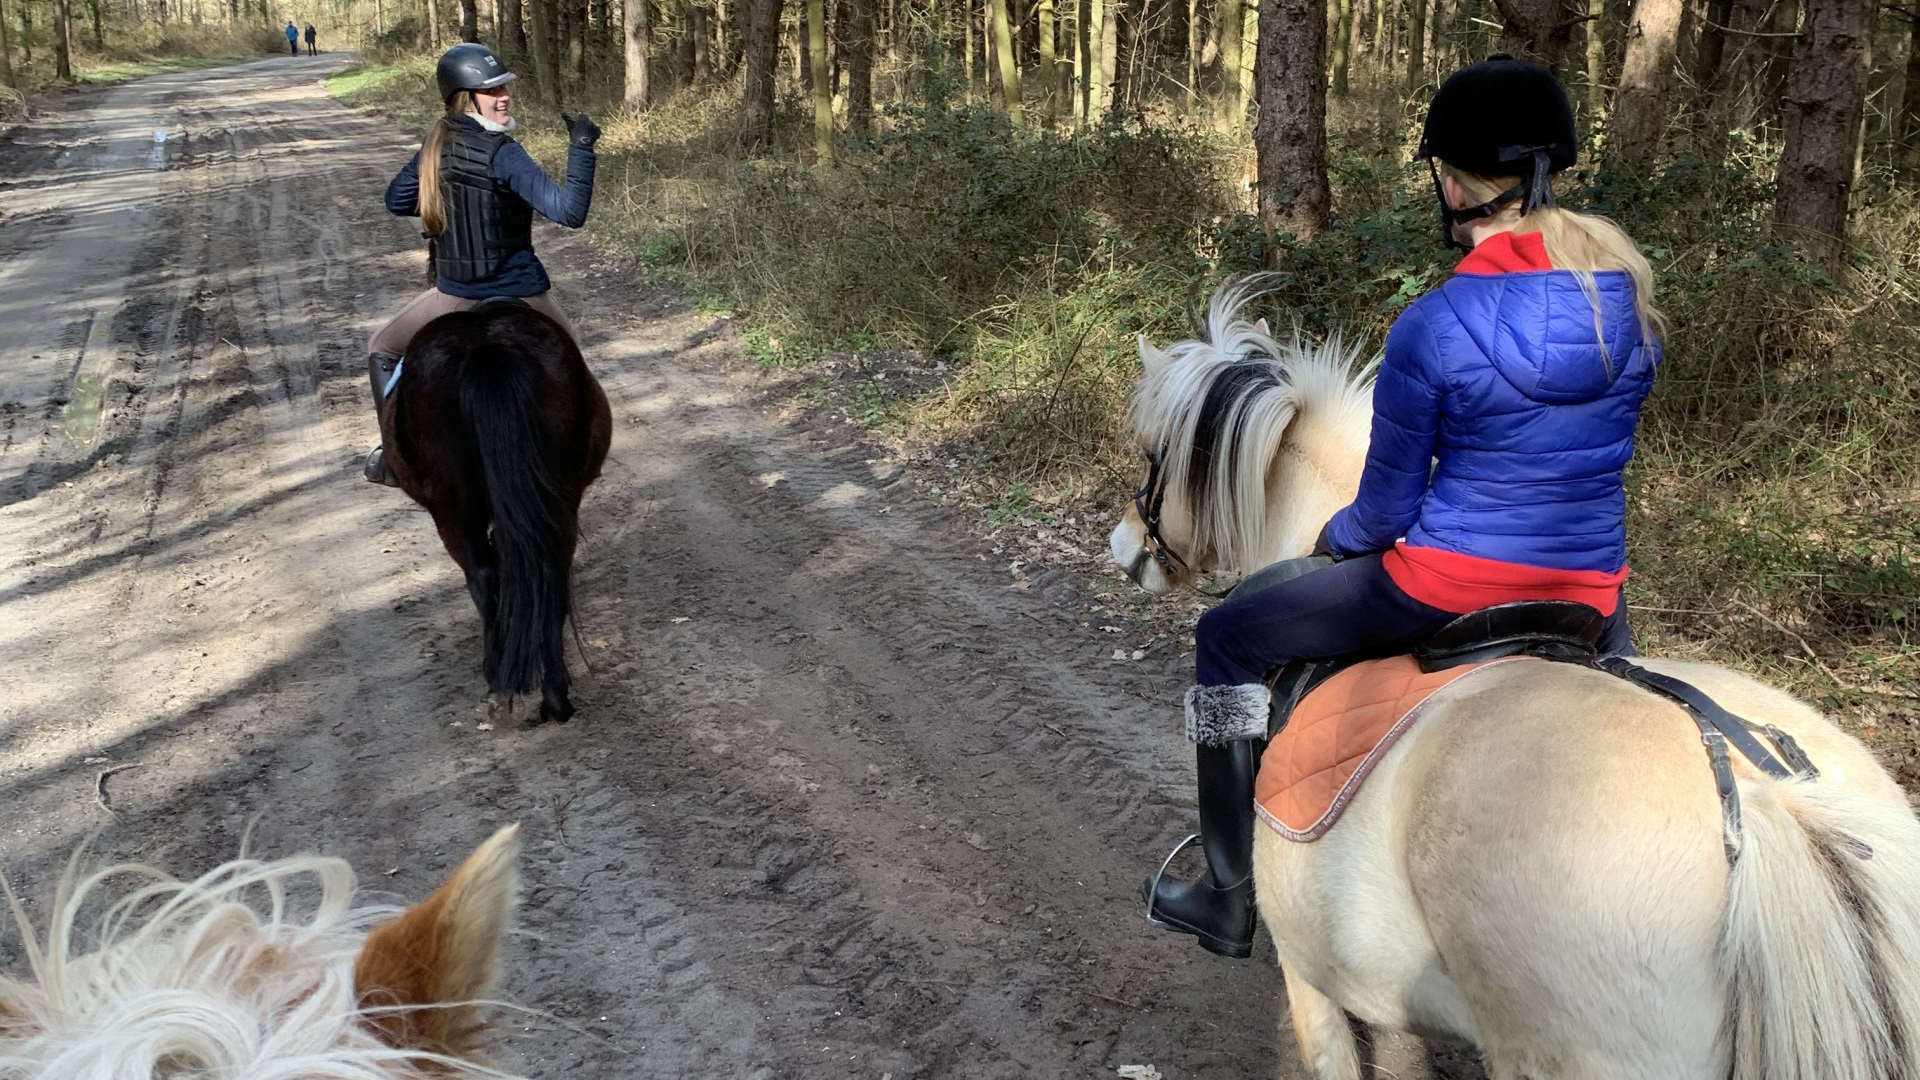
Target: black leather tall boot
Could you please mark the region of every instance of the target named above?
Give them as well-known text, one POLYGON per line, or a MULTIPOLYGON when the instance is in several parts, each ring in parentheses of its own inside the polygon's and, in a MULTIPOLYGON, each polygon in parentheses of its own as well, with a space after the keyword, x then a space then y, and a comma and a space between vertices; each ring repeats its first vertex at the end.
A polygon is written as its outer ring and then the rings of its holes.
MULTIPOLYGON (((368 368, 377 427, 380 419, 386 390, 400 362, 400 357, 383 353, 370 353, 368 357, 368 368)), ((362 473, 368 481, 388 486, 399 486, 385 468, 383 446, 378 445, 368 454, 362 473)))
POLYGON ((1250 957, 1256 919, 1251 853, 1254 823, 1253 791, 1255 771, 1262 740, 1238 739, 1220 746, 1196 745, 1200 839, 1209 872, 1193 882, 1168 879, 1163 873, 1148 879, 1143 888, 1150 921, 1173 930, 1195 935, 1203 949, 1228 958, 1250 957))

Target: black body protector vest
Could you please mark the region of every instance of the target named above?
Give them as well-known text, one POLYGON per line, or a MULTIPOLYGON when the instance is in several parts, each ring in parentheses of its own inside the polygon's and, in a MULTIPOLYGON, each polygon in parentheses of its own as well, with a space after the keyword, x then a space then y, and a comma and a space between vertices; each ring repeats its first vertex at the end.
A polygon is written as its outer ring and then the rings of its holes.
POLYGON ((432 242, 437 276, 458 283, 483 282, 498 275, 510 255, 532 248, 532 208, 492 174, 491 163, 506 134, 458 127, 448 133, 441 155, 441 178, 447 202, 446 229, 432 242))

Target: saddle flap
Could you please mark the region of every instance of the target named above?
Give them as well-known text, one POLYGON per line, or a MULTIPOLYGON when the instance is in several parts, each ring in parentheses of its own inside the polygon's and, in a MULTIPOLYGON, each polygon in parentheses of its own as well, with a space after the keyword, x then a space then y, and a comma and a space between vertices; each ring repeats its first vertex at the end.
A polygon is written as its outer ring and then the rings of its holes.
POLYGON ((1461 615, 1414 648, 1414 656, 1423 671, 1437 671, 1460 665, 1523 653, 1577 661, 1597 655, 1606 617, 1591 606, 1570 600, 1513 601, 1461 615))

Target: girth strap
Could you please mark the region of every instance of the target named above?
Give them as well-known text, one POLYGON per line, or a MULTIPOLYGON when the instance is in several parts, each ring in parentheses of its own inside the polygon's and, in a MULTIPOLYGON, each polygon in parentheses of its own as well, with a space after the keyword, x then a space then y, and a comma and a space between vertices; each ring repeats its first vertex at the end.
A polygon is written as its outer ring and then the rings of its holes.
POLYGON ((1758 730, 1773 744, 1778 756, 1755 736, 1756 726, 1723 708, 1699 689, 1677 679, 1648 670, 1616 655, 1590 660, 1588 666, 1634 683, 1678 704, 1694 719, 1709 757, 1723 811, 1723 840, 1729 865, 1737 861, 1742 846, 1740 802, 1727 748, 1730 743, 1761 771, 1776 779, 1817 779, 1820 774, 1791 735, 1772 725, 1758 725, 1758 730))

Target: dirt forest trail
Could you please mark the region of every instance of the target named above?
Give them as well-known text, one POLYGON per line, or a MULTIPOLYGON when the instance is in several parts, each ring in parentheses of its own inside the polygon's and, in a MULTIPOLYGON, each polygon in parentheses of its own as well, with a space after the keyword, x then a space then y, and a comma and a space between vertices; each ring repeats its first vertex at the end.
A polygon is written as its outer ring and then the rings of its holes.
MULTIPOLYGON (((383 186, 418 136, 330 100, 320 80, 343 61, 329 55, 162 76, 77 96, 0 140, 0 865, 22 894, 42 898, 71 850, 95 829, 95 854, 196 874, 238 853, 317 851, 349 858, 368 887, 415 899, 500 823, 525 823, 525 891, 500 997, 541 1013, 506 1017, 502 1062, 533 1077, 1101 1077, 1149 1063, 1166 1079, 1303 1076, 1278 1030, 1283 1005, 1269 947, 1234 965, 1142 923, 1139 878, 1191 821, 1190 755, 1174 716, 1185 660, 1170 653, 1117 664, 1080 585, 1062 572, 1012 590, 1004 564, 851 429, 788 407, 739 356, 726 324, 634 283, 575 234, 544 226, 536 238, 616 411, 612 459, 585 506, 576 602, 584 652, 570 725, 483 731, 476 617, 423 512, 357 474, 373 435, 363 364, 365 338, 421 284, 417 231, 381 208, 383 186)), ((1460 1075, 1408 1040, 1378 1048, 1389 1076, 1460 1075)))

